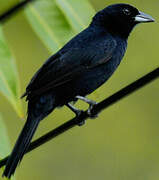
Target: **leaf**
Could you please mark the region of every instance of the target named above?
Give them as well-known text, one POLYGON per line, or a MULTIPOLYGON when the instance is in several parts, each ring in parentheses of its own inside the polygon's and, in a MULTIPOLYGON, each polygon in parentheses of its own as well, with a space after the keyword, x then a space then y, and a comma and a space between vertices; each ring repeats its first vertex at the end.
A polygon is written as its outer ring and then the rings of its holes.
POLYGON ((14 60, 13 56, 10 51, 5 40, 3 34, 1 26, 0 28, 0 91, 8 100, 14 108, 17 113, 20 117, 23 117, 22 105, 19 96, 20 98, 20 86, 16 64, 14 60))
MULTIPOLYGON (((10 145, 7 131, 6 127, 2 119, 2 117, 0 113, 0 159, 5 158, 5 156, 9 154, 10 152, 10 145)), ((12 177, 11 180, 15 180, 15 177, 12 177)), ((3 168, 2 169, 3 171, 3 168)))
POLYGON ((77 32, 79 32, 85 28, 90 22, 92 18, 95 13, 95 11, 91 5, 87 0, 56 0, 58 6, 62 11, 65 15, 72 28, 77 32))
POLYGON ((86 0, 38 0, 33 3, 29 4, 29 5, 26 9, 26 14, 30 23, 35 31, 51 53, 56 51, 66 43, 72 36, 80 31, 86 27, 90 21, 90 17, 92 17, 95 12, 88 1, 86 0))

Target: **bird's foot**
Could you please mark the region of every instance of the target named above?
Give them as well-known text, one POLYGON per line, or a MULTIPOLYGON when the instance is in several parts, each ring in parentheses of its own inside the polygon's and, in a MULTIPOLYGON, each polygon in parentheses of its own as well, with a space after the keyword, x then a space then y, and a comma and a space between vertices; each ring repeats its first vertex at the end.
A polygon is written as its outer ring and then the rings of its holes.
POLYGON ((98 117, 98 114, 94 114, 92 111, 95 105, 96 107, 97 103, 90 105, 87 111, 87 113, 91 119, 94 119, 98 117))
MULTIPOLYGON (((71 104, 69 103, 68 102, 67 106, 70 110, 76 114, 76 118, 78 121, 78 117, 85 111, 78 109, 71 104)), ((81 126, 85 124, 85 120, 81 122, 77 122, 79 126, 81 126)))
POLYGON ((98 117, 98 114, 93 114, 92 109, 93 111, 94 106, 98 105, 97 104, 95 101, 88 99, 82 96, 76 96, 76 98, 81 100, 89 104, 89 107, 87 111, 88 114, 91 119, 94 119, 98 117))
POLYGON ((82 126, 86 124, 84 123, 87 121, 84 120, 80 122, 76 122, 78 123, 78 126, 82 126))

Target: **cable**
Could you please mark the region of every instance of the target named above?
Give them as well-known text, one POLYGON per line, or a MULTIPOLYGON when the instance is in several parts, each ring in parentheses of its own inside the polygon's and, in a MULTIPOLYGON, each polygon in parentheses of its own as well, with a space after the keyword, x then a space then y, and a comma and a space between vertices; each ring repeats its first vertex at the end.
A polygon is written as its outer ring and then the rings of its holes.
POLYGON ((23 1, 10 8, 9 10, 4 13, 5 14, 0 15, 0 22, 3 23, 7 21, 5 20, 8 20, 11 16, 15 14, 20 10, 21 10, 25 7, 26 7, 27 4, 35 0, 26 0, 24 1, 23 1))
MULTIPOLYGON (((100 112, 105 109, 129 95, 133 93, 144 86, 148 84, 159 77, 159 67, 156 69, 144 76, 127 86, 117 92, 104 100, 95 105, 92 109, 91 112, 93 115, 96 115, 100 112)), ((58 127, 49 132, 31 143, 26 153, 27 153, 46 143, 47 142, 74 127, 90 117, 87 111, 83 111, 77 119, 76 117, 70 120, 58 127)), ((1 160, 0 163, 0 168, 4 166, 5 165, 7 161, 9 156, 7 156, 7 157, 1 160)))

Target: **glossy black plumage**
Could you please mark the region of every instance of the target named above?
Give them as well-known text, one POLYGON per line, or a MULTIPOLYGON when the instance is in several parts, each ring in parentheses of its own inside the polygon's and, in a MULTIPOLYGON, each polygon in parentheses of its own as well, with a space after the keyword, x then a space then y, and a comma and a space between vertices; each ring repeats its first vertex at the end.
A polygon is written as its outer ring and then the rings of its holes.
MULTIPOLYGON (((28 104, 28 116, 27 121, 8 161, 3 176, 9 177, 14 173, 18 164, 21 160, 29 145, 35 131, 40 121, 53 111, 56 107, 65 105, 71 101, 76 100, 76 95, 85 96, 91 93, 104 83, 114 72, 120 63, 126 50, 127 44, 127 39, 134 26, 141 21, 141 13, 135 8, 126 4, 117 4, 115 5, 109 6, 96 14, 91 23, 87 28, 71 40, 60 50, 56 54, 49 58, 34 76, 26 89, 26 93, 22 96, 27 96, 28 104)), ((154 20, 149 15, 142 18, 149 18, 149 20, 143 22, 149 22, 154 20)))

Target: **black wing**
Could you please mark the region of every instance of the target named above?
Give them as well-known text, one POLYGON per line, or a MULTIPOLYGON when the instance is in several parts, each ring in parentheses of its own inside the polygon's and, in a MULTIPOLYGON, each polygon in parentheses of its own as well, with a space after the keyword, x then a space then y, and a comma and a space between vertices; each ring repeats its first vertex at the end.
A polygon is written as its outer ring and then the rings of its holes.
POLYGON ((30 96, 39 95, 57 87, 58 87, 72 80, 78 76, 83 72, 89 70, 87 69, 93 68, 107 62, 107 61, 111 59, 113 52, 116 47, 116 41, 109 40, 106 44, 107 46, 104 48, 100 46, 98 46, 102 48, 100 49, 97 45, 97 50, 90 47, 88 48, 79 48, 70 49, 63 53, 60 51, 51 57, 39 70, 34 76, 30 82, 26 89, 26 93, 21 97, 23 97, 30 94, 32 95, 30 96))

